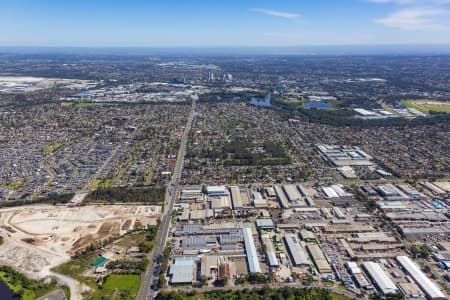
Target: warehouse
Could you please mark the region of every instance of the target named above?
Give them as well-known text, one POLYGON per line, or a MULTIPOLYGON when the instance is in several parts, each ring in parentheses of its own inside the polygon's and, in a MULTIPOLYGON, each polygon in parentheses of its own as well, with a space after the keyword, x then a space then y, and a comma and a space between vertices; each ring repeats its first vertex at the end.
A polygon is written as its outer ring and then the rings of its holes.
POLYGON ((218 262, 218 257, 213 255, 211 256, 202 256, 200 266, 201 264, 200 272, 201 276, 205 276, 208 280, 212 279, 213 275, 213 274, 217 273, 218 269, 219 269, 218 262))
POLYGON ((287 197, 290 202, 295 202, 302 199, 302 197, 296 186, 297 185, 290 184, 288 185, 283 185, 283 189, 287 197))
POLYGON ((204 199, 203 195, 204 196, 202 192, 201 187, 193 186, 191 187, 186 187, 183 189, 182 190, 180 194, 180 200, 184 201, 188 202, 186 201, 202 202, 204 199))
POLYGON ((257 228, 259 229, 270 230, 274 229, 274 224, 272 220, 273 219, 268 218, 264 219, 264 218, 260 219, 256 219, 255 223, 257 228))
POLYGON ((305 201, 303 196, 301 195, 299 190, 297 186, 293 184, 289 184, 287 185, 283 185, 283 190, 289 202, 289 206, 296 207, 304 207, 308 206, 305 201))
POLYGON ((345 215, 343 211, 338 207, 334 206, 333 208, 333 212, 335 216, 339 219, 345 219, 345 215))
POLYGON ((443 300, 448 299, 444 293, 440 290, 438 286, 427 277, 420 269, 409 257, 405 256, 398 256, 397 259, 398 262, 403 268, 413 279, 420 287, 426 294, 428 299, 433 300, 443 300))
POLYGON ((174 261, 170 268, 169 274, 171 277, 171 284, 191 284, 196 280, 195 276, 198 265, 200 258, 198 257, 177 257, 174 261))
POLYGON ((240 188, 237 186, 234 186, 230 187, 232 203, 234 209, 239 209, 243 208, 243 205, 240 192, 240 188))
POLYGON ((249 271, 251 273, 261 273, 261 269, 260 267, 258 258, 251 229, 249 228, 243 228, 243 234, 246 253, 249 271))
POLYGON ((277 195, 277 197, 281 207, 286 209, 290 207, 289 202, 286 196, 281 187, 282 186, 276 185, 275 184, 274 188, 277 195))
POLYGON ((285 234, 284 238, 286 245, 294 266, 306 266, 306 267, 310 265, 307 255, 304 248, 301 246, 296 235, 294 234, 285 234))
POLYGON ((365 262, 362 264, 372 281, 383 294, 393 294, 399 291, 398 290, 395 284, 388 275, 381 267, 378 263, 372 262, 365 262))
POLYGON ((229 195, 229 194, 226 187, 224 186, 207 186, 207 188, 206 188, 208 196, 213 197, 217 197, 224 196, 228 197, 229 195))
POLYGON ((332 273, 332 269, 319 246, 315 244, 311 244, 313 245, 307 245, 307 249, 316 267, 320 273, 332 273))
POLYGON ((253 204, 256 208, 262 208, 267 207, 267 200, 263 198, 261 193, 257 192, 253 192, 252 194, 253 204))
POLYGON ((371 166, 372 157, 363 151, 358 147, 345 146, 331 145, 317 145, 317 148, 321 154, 325 156, 333 165, 337 167, 348 166, 371 166))
POLYGON ((230 198, 227 196, 219 196, 211 198, 211 209, 217 210, 224 209, 231 209, 231 207, 230 198))
POLYGON ((268 235, 264 235, 262 238, 262 242, 263 242, 267 257, 268 258, 269 266, 275 268, 279 267, 279 264, 275 250, 274 250, 272 242, 269 236, 268 235))
POLYGON ((398 284, 398 286, 401 292, 408 298, 425 298, 425 296, 418 286, 414 283, 410 282, 402 282, 398 284))

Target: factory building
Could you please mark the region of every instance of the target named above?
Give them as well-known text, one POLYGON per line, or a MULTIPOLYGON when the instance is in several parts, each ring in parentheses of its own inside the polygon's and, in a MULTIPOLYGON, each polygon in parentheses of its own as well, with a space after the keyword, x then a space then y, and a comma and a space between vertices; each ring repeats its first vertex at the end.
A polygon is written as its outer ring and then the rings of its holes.
POLYGON ((262 239, 268 260, 269 264, 270 267, 275 268, 279 267, 280 265, 275 251, 271 240, 269 236, 265 235, 262 239))
POLYGON ((290 207, 288 199, 285 194, 281 186, 277 185, 275 185, 274 188, 275 191, 279 202, 281 207, 285 209, 289 208, 290 207))
POLYGON ((202 190, 200 186, 190 186, 192 187, 187 187, 183 188, 180 194, 180 201, 197 202, 201 202, 204 200, 204 196, 202 192, 202 190))
POLYGON ((378 263, 368 261, 363 263, 362 265, 373 282, 380 291, 384 294, 393 294, 399 291, 395 284, 389 276, 381 267, 378 263))
POLYGON ((343 211, 338 207, 334 206, 333 208, 333 212, 335 216, 339 219, 345 219, 345 215, 343 211))
POLYGON ((307 254, 304 248, 301 246, 297 237, 295 234, 286 234, 284 237, 288 252, 292 260, 293 265, 296 266, 306 266, 306 267, 310 265, 307 254))
POLYGON ((206 190, 209 197, 219 197, 223 196, 224 197, 228 197, 229 195, 227 188, 224 186, 207 186, 206 190))
POLYGON ((332 269, 323 253, 321 249, 318 245, 314 244, 310 244, 312 245, 307 245, 307 249, 316 267, 320 273, 332 273, 332 269))
POLYGON ((303 197, 295 184, 287 184, 287 185, 283 185, 283 190, 289 202, 290 202, 290 206, 298 207, 302 207, 307 206, 305 201, 304 201, 303 197))
POLYGON ((439 287, 426 276, 420 269, 409 257, 405 256, 399 256, 396 258, 398 262, 403 268, 413 279, 416 283, 425 293, 428 299, 433 300, 443 300, 448 299, 446 295, 441 291, 439 287))
POLYGON ((275 228, 274 224, 272 220, 273 219, 267 218, 260 218, 255 220, 255 224, 258 229, 269 230, 271 230, 275 228))
POLYGON ((243 207, 243 205, 241 197, 240 190, 238 186, 232 186, 231 188, 230 186, 232 205, 233 203, 233 209, 242 209, 243 207))
POLYGON ((267 207, 267 200, 263 198, 262 194, 258 192, 254 192, 252 193, 253 205, 257 208, 262 208, 267 207))
POLYGON ((249 271, 251 273, 261 273, 261 269, 260 267, 256 249, 252 233, 252 230, 249 228, 244 228, 242 229, 243 233, 244 241, 247 260, 249 271))
POLYGON ((169 275, 171 278, 170 282, 173 284, 191 284, 198 279, 195 275, 198 268, 198 264, 200 261, 200 257, 176 257, 173 264, 171 266, 169 271, 169 275))
POLYGON ((333 186, 326 187, 322 187, 322 190, 326 197, 330 199, 333 198, 338 198, 349 199, 353 196, 352 194, 347 192, 343 189, 341 185, 331 185, 333 186))

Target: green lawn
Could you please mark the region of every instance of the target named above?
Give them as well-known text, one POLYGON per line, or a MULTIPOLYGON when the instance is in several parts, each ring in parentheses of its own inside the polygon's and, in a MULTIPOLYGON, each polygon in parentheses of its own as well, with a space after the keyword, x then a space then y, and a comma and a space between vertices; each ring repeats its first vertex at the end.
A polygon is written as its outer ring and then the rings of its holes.
POLYGON ((91 107, 107 105, 109 104, 107 103, 91 102, 79 102, 75 104, 74 107, 79 108, 91 107))
POLYGON ((409 108, 414 108, 424 113, 428 113, 430 111, 439 112, 450 113, 450 102, 433 100, 427 99, 420 99, 416 100, 404 100, 400 102, 409 108))
POLYGON ((140 275, 117 275, 113 274, 108 276, 102 287, 93 294, 93 300, 102 299, 109 299, 113 300, 128 299, 135 299, 139 288, 140 282, 140 275))
POLYGON ((43 148, 42 151, 45 153, 53 153, 60 149, 63 145, 62 143, 56 143, 52 145, 50 145, 48 146, 43 148))

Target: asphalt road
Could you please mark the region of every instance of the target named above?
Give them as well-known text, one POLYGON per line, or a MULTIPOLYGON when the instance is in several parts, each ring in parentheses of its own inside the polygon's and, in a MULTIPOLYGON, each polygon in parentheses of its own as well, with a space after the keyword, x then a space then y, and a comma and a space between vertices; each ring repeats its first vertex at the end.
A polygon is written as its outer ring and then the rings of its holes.
POLYGON ((162 256, 168 235, 177 191, 180 177, 183 166, 188 136, 191 128, 195 112, 196 102, 194 98, 188 118, 181 141, 176 163, 171 180, 166 189, 165 200, 165 205, 162 219, 160 225, 158 240, 148 258, 150 262, 149 268, 141 279, 141 283, 137 298, 138 300, 151 299, 154 297, 155 293, 151 288, 153 281, 157 282, 159 275, 159 270, 160 264, 154 261, 159 257, 162 256))

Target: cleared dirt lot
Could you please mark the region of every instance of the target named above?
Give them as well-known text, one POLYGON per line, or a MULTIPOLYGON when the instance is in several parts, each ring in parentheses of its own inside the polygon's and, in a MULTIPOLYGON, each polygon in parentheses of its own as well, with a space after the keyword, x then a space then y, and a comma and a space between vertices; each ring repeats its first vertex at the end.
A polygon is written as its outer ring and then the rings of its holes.
POLYGON ((0 264, 10 265, 19 271, 35 279, 42 279, 49 276, 55 277, 66 284, 77 294, 81 291, 82 287, 77 285, 72 279, 52 273, 50 269, 69 260, 71 255, 94 242, 99 242, 114 236, 122 235, 136 226, 155 225, 161 212, 161 206, 101 205, 70 207, 64 206, 48 206, 32 206, 0 209, 0 235, 4 237, 5 243, 0 248, 0 264))

